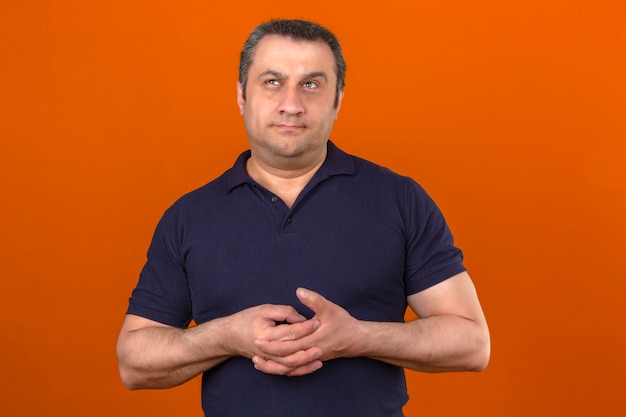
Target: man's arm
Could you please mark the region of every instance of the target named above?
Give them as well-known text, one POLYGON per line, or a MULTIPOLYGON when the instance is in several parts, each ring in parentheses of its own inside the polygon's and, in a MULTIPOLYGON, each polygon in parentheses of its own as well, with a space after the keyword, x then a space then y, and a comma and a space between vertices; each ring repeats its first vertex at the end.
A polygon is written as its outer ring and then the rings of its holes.
POLYGON ((480 371, 488 364, 490 353, 490 341, 488 328, 473 283, 467 273, 461 273, 421 292, 408 297, 408 303, 420 319, 406 323, 392 323, 359 321, 348 314, 346 310, 311 291, 299 289, 297 293, 300 300, 316 313, 314 319, 319 320, 320 326, 315 332, 297 340, 280 341, 268 339, 257 340, 256 345, 264 353, 253 358, 257 368, 265 372, 290 375, 291 370, 296 364, 290 354, 311 346, 318 346, 323 352, 321 357, 322 361, 343 357, 368 357, 415 370, 427 372, 462 371, 480 371))
POLYGON ((424 372, 479 371, 487 366, 490 355, 490 339, 488 327, 473 284, 468 274, 464 272, 423 291, 408 297, 408 303, 420 319, 406 323, 363 323, 363 339, 370 340, 365 349, 367 356, 410 369, 424 372))
MULTIPOLYGON (((135 315, 127 315, 118 338, 117 351, 120 374, 123 383, 130 389, 155 388, 167 388, 181 384, 235 355, 251 358, 262 353, 255 347, 254 341, 260 337, 276 340, 298 339, 313 332, 319 325, 318 320, 307 320, 291 307, 275 305, 263 305, 244 310, 227 317, 216 319, 185 330, 169 326, 135 315), (293 324, 277 326, 277 323, 288 322, 293 324)), ((311 348, 293 355, 298 365, 289 370, 296 374, 304 374, 312 372, 321 366, 319 359, 321 352, 318 348, 311 348)))

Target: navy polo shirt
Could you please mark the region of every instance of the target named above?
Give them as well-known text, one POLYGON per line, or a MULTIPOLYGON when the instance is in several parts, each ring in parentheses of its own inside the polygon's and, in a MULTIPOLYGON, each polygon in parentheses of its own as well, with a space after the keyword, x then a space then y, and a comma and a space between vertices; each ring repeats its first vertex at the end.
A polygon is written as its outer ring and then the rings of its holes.
MULTIPOLYGON (((295 295, 296 288, 302 286, 318 292, 360 320, 402 322, 407 305, 406 298, 463 271, 462 252, 453 245, 453 238, 440 211, 420 186, 411 179, 359 158, 346 154, 329 141, 326 160, 289 209, 282 200, 248 176, 245 167, 250 151, 242 153, 232 168, 207 185, 184 196, 165 212, 156 229, 140 279, 131 297, 128 312, 183 329, 193 320, 200 323, 264 303, 291 305, 309 318, 313 313, 300 304, 295 295)), ((203 374, 203 407, 207 416, 399 416, 407 398, 403 369, 366 358, 338 359, 326 362, 323 368, 310 375, 292 378, 267 375, 255 370, 248 358, 232 358, 203 374)))

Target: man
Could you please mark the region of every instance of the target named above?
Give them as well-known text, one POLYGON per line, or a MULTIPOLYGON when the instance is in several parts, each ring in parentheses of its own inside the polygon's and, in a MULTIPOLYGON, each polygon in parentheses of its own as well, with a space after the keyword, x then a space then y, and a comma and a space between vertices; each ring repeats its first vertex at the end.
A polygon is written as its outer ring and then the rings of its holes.
POLYGON ((242 50, 237 99, 251 146, 229 170, 212 182, 180 199, 165 213, 156 230, 140 280, 132 295, 117 347, 122 381, 131 389, 173 387, 203 373, 202 404, 206 416, 400 416, 407 397, 403 367, 426 372, 482 370, 488 362, 490 346, 488 329, 473 285, 441 213, 423 190, 412 180, 341 151, 328 139, 344 95, 345 65, 337 38, 324 28, 310 22, 276 20, 261 25, 252 32, 242 50), (406 323, 403 319, 409 305, 420 319, 406 323))

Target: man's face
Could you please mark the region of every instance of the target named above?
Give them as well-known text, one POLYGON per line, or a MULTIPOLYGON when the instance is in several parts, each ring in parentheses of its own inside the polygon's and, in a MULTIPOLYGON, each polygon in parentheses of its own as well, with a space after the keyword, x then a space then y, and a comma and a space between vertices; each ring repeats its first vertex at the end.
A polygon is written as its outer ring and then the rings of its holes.
POLYGON ((324 42, 297 41, 290 38, 276 35, 268 35, 258 43, 249 69, 245 101, 243 97, 242 86, 238 83, 237 101, 242 115, 254 157, 282 163, 309 155, 325 151, 326 144, 341 104, 343 92, 340 93, 338 104, 335 107, 336 85, 335 59, 329 47, 324 42))

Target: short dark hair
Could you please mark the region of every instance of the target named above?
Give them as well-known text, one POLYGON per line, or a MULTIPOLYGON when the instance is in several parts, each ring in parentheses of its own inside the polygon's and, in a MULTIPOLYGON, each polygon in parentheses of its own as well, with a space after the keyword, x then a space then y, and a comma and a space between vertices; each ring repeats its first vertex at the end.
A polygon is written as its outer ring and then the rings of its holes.
POLYGON ((268 35, 277 35, 291 38, 295 40, 316 41, 322 41, 329 46, 334 56, 336 69, 337 81, 336 89, 335 106, 338 104, 339 94, 345 87, 345 82, 346 64, 342 52, 340 44, 336 36, 326 28, 316 23, 302 20, 288 20, 276 19, 261 24, 252 31, 245 42, 240 55, 239 76, 239 80, 242 86, 242 94, 245 101, 245 92, 248 79, 248 74, 254 52, 258 44, 262 38, 268 35))

